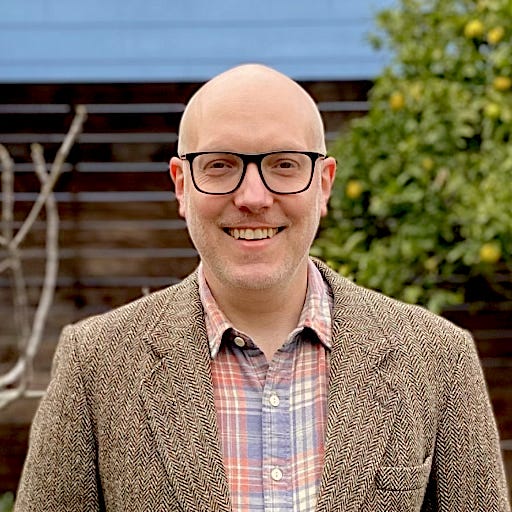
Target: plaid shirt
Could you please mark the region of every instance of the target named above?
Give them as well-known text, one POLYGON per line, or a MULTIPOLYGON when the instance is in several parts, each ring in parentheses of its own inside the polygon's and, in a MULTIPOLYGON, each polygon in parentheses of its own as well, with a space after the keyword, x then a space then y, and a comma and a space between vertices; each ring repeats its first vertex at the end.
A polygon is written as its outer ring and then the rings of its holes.
POLYGON ((205 311, 205 319, 212 360, 212 374, 221 443, 234 511, 314 511, 323 465, 330 349, 331 345, 331 311, 332 301, 329 288, 311 260, 308 269, 308 291, 298 325, 270 362, 248 336, 234 329, 217 305, 208 287, 201 266, 199 270, 199 291, 205 311))

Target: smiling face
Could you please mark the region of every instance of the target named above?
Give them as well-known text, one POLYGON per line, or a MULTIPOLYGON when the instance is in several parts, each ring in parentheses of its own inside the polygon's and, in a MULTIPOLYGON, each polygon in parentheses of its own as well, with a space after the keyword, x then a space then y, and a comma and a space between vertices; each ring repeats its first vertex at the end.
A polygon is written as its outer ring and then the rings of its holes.
MULTIPOLYGON (((261 181, 256 164, 249 162, 244 180, 238 189, 230 194, 217 196, 204 194, 195 189, 192 182, 189 163, 174 157, 170 162, 171 175, 174 182, 181 215, 186 219, 191 238, 202 259, 206 279, 212 289, 247 290, 281 290, 306 279, 308 254, 319 224, 320 217, 325 214, 335 169, 335 161, 331 158, 316 160, 313 179, 309 189, 298 194, 278 195, 269 191, 261 181)), ((188 105, 180 129, 179 154, 203 151, 230 151, 240 153, 259 153, 283 150, 312 151, 325 153, 321 120, 312 100, 297 84, 283 75, 262 66, 242 66, 221 75, 204 86, 188 105)))

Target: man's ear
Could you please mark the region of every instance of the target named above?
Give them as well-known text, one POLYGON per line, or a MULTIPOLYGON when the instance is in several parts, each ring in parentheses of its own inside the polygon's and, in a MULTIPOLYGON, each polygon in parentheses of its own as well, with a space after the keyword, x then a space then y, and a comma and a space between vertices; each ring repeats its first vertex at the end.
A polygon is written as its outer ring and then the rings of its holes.
POLYGON ((184 181, 183 160, 177 157, 172 157, 169 164, 169 170, 171 178, 174 184, 175 190, 175 195, 179 205, 179 214, 185 219, 184 189, 184 181))
POLYGON ((330 196, 335 177, 337 164, 335 158, 331 157, 326 157, 322 162, 321 184, 322 196, 322 202, 321 213, 322 217, 327 215, 327 206, 330 196))

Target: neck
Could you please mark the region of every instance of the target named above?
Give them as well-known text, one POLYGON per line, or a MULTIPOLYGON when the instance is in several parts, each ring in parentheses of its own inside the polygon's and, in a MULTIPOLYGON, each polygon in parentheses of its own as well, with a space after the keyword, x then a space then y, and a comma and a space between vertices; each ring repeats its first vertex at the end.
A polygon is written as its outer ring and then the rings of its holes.
POLYGON ((228 285, 217 280, 205 270, 205 277, 219 307, 234 326, 238 330, 248 335, 264 353, 268 360, 271 360, 275 352, 281 347, 289 333, 297 326, 304 303, 307 289, 307 265, 286 283, 266 289, 256 289, 239 288, 233 289, 228 285))

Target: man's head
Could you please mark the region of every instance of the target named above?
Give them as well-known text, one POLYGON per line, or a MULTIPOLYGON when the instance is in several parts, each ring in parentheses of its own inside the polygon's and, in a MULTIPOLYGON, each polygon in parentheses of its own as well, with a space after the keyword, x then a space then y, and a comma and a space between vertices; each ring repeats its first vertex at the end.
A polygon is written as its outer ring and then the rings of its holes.
MULTIPOLYGON (((312 177, 310 187, 300 193, 284 195, 271 192, 263 183, 256 164, 249 158, 242 182, 236 190, 224 195, 205 194, 193 186, 192 171, 197 182, 198 167, 192 169, 188 161, 175 157, 170 162, 171 175, 174 182, 181 215, 186 218, 191 237, 201 257, 210 286, 220 283, 233 289, 268 289, 288 283, 305 275, 309 250, 317 229, 320 217, 325 214, 335 170, 335 162, 333 158, 312 157, 312 177)), ((261 65, 244 65, 230 70, 216 77, 202 87, 191 99, 183 115, 180 127, 178 150, 180 156, 207 151, 255 154, 289 150, 320 153, 325 156, 324 132, 320 115, 312 98, 295 82, 281 73, 261 65)), ((232 169, 231 160, 215 163, 216 180, 221 166, 223 171, 232 169)), ((280 169, 289 166, 290 162, 278 163, 280 169)))

